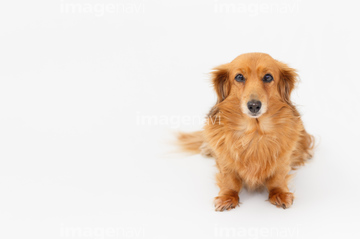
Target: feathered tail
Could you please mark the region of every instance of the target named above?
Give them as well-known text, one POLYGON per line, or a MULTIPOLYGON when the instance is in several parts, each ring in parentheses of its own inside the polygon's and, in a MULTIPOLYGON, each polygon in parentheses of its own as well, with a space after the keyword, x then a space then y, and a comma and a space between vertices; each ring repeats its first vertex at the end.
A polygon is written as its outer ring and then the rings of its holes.
POLYGON ((206 157, 215 157, 215 154, 208 144, 206 143, 204 139, 203 132, 201 131, 198 131, 190 133, 185 133, 181 132, 177 134, 178 144, 181 148, 183 151, 194 154, 200 154, 206 157))
POLYGON ((200 147, 203 145, 204 141, 202 131, 195 131, 197 132, 186 133, 180 132, 177 134, 178 144, 181 148, 182 150, 190 153, 197 154, 201 152, 201 151, 200 147))

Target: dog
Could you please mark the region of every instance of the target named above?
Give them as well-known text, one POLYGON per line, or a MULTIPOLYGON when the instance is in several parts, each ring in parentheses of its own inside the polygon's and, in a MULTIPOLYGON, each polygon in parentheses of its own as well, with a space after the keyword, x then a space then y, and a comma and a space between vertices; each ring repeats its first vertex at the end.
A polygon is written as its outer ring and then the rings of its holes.
POLYGON ((289 173, 305 163, 313 154, 314 138, 306 132, 299 113, 290 98, 298 77, 296 70, 264 53, 247 53, 239 56, 229 63, 218 66, 212 71, 212 81, 217 97, 217 101, 208 114, 205 125, 202 131, 178 134, 178 142, 183 150, 194 153, 198 153, 215 158, 218 171, 216 178, 220 191, 214 201, 216 211, 230 210, 239 205, 239 192, 244 187, 250 190, 268 189, 269 195, 268 201, 278 207, 288 208, 293 204, 294 196, 289 190, 288 183, 291 176, 289 173))

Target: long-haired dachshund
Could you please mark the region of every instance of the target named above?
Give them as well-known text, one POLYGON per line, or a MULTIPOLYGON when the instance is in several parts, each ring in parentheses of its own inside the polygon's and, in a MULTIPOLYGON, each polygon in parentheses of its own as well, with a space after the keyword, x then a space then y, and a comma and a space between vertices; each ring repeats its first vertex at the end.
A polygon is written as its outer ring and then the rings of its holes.
POLYGON ((217 184, 220 188, 219 193, 214 202, 216 211, 228 210, 236 207, 239 203, 239 193, 243 186, 250 190, 267 188, 270 202, 278 207, 287 208, 293 204, 294 195, 288 190, 288 182, 290 178, 290 171, 302 165, 312 157, 313 137, 305 131, 300 115, 290 99, 290 95, 297 80, 296 70, 264 53, 248 53, 239 56, 229 63, 216 67, 212 73, 212 82, 217 95, 217 101, 208 114, 207 122, 202 131, 191 133, 180 133, 178 137, 179 143, 185 151, 196 153, 214 157, 219 171, 216 176, 217 184))

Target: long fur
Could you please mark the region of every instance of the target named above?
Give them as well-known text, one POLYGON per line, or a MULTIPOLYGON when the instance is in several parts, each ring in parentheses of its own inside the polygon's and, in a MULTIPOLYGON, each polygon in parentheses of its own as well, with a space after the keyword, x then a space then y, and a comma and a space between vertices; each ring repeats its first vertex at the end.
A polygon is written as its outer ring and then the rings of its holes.
POLYGON ((202 131, 196 131, 198 132, 187 133, 179 132, 177 136, 178 140, 178 143, 182 150, 190 153, 194 153, 196 154, 201 152, 200 148, 201 146, 204 142, 203 134, 202 131))
POLYGON ((207 122, 202 131, 191 133, 179 133, 178 141, 183 150, 192 153, 201 153, 215 158, 217 167, 219 171, 216 177, 220 190, 219 195, 215 199, 215 209, 219 211, 236 207, 239 203, 238 193, 244 187, 253 190, 266 187, 269 192, 269 201, 276 206, 286 208, 292 204, 294 197, 287 187, 290 176, 289 171, 303 165, 311 157, 314 143, 313 137, 306 132, 298 112, 290 100, 290 96, 297 80, 297 74, 295 70, 263 53, 250 53, 241 55, 230 63, 219 66, 212 73, 212 81, 218 100, 209 113, 207 122), (267 109, 265 113, 257 118, 250 118, 239 106, 255 95, 266 105, 267 109), (271 83, 261 83, 261 78, 265 71, 272 72, 275 81, 271 83), (234 82, 234 76, 240 71, 248 75, 245 83, 234 82))

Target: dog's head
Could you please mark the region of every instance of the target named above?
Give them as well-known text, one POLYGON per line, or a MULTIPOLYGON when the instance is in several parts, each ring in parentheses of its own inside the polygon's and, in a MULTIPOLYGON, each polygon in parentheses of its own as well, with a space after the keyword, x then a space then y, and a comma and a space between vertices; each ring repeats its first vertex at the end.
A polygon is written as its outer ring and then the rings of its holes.
POLYGON ((279 101, 291 105, 290 96, 295 84, 297 78, 297 74, 295 70, 282 63, 263 53, 248 53, 239 56, 229 63, 216 67, 212 73, 212 80, 218 98, 216 103, 220 103, 227 100, 234 100, 239 102, 239 108, 243 113, 252 118, 257 118, 266 113, 270 106, 270 101, 279 101))

